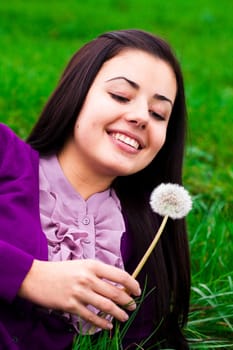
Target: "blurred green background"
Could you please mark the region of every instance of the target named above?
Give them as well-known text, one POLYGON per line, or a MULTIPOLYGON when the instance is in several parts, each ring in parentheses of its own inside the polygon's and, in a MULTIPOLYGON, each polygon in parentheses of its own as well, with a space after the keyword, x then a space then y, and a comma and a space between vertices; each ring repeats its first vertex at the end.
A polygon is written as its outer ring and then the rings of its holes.
POLYGON ((30 1, 11 0, 0 3, 0 121, 9 124, 20 136, 25 137, 37 118, 47 98, 55 86, 59 77, 69 58, 82 44, 105 31, 116 29, 137 28, 150 31, 161 36, 170 42, 180 61, 184 72, 189 118, 189 129, 184 178, 186 186, 195 194, 207 196, 209 198, 224 198, 229 203, 233 198, 232 190, 233 170, 232 152, 233 106, 233 72, 232 68, 233 36, 232 0, 197 0, 193 2, 182 0, 167 1, 149 0, 102 0, 98 1, 90 0, 83 1, 75 0, 58 1, 50 0, 30 1))
POLYGON ((232 64, 233 42, 233 0, 197 0, 193 2, 185 0, 127 0, 88 0, 84 1, 74 0, 46 0, 35 1, 9 0, 0 2, 0 121, 9 125, 22 137, 26 137, 40 113, 44 104, 56 85, 62 71, 73 53, 86 42, 103 32, 116 29, 137 28, 152 32, 169 41, 180 61, 184 73, 189 120, 188 138, 184 168, 184 184, 190 191, 194 199, 194 208, 188 218, 192 268, 192 292, 190 318, 187 331, 190 338, 201 340, 191 349, 200 349, 233 348, 233 272, 232 267, 233 245, 233 193, 232 189, 233 177, 233 152, 232 147, 233 131, 233 73, 232 64))

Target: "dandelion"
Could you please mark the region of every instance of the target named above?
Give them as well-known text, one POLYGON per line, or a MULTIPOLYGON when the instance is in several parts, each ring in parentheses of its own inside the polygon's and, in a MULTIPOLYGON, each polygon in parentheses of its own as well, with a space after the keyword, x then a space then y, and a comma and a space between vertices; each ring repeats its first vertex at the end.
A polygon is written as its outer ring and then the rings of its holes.
POLYGON ((190 196, 187 190, 183 187, 177 184, 170 184, 172 183, 165 184, 163 183, 157 187, 152 191, 150 199, 150 203, 152 210, 162 216, 168 216, 173 219, 178 219, 182 218, 188 214, 192 207, 192 201, 190 196))
MULTIPOLYGON (((146 262, 156 245, 163 231, 167 221, 169 217, 173 219, 180 219, 188 214, 192 207, 192 201, 190 196, 187 190, 183 187, 177 184, 173 184, 169 183, 166 184, 162 183, 153 190, 150 197, 150 205, 153 211, 160 215, 164 217, 160 226, 152 242, 133 273, 132 275, 135 279, 146 262)), ((96 331, 96 327, 92 326, 88 333, 92 334, 96 331)), ((105 317, 107 314, 103 312, 99 312, 98 316, 105 317)))
POLYGON ((151 244, 136 268, 132 275, 135 279, 139 273, 155 247, 163 231, 167 221, 169 217, 173 219, 180 219, 188 214, 192 207, 192 201, 190 196, 187 190, 183 187, 177 184, 173 184, 169 183, 166 184, 162 183, 153 190, 150 197, 150 205, 153 211, 160 215, 164 217, 162 222, 151 244))

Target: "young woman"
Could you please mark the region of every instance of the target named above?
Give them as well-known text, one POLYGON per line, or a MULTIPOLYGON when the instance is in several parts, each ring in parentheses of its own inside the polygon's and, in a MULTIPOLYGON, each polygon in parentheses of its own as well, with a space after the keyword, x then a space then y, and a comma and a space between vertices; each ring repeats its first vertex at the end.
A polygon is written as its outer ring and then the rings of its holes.
POLYGON ((161 218, 153 213, 149 205, 149 197, 152 190, 162 182, 182 183, 182 167, 186 122, 186 110, 182 75, 179 65, 168 44, 159 38, 140 30, 121 30, 103 34, 80 49, 72 58, 64 72, 58 85, 25 143, 21 140, 6 126, 0 125, 0 270, 1 274, 0 297, 0 338, 3 349, 71 349, 73 337, 80 325, 85 332, 93 325, 100 329, 112 329, 112 317, 124 322, 128 319, 128 315, 136 306, 134 300, 145 287, 149 294, 142 303, 136 317, 123 340, 124 345, 137 344, 154 334, 143 347, 189 349, 181 330, 187 320, 189 305, 190 279, 189 252, 184 220, 170 220, 155 250, 136 281, 130 276, 146 250, 159 226, 161 218), (101 318, 99 311, 109 314, 110 318, 101 318))

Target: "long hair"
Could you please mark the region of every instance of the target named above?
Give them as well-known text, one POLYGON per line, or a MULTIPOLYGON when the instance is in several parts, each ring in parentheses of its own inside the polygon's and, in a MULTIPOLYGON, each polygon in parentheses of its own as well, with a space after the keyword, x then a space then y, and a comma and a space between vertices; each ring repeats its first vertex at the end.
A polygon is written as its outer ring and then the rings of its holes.
MULTIPOLYGON (((115 56, 127 48, 143 50, 168 63, 173 70, 176 78, 177 90, 173 108, 168 125, 165 143, 154 159, 146 168, 135 174, 116 178, 112 185, 115 189, 120 199, 127 225, 127 229, 133 243, 133 256, 126 266, 129 272, 134 269, 150 243, 162 219, 153 213, 149 205, 149 196, 153 188, 162 182, 168 182, 182 184, 182 168, 186 130, 186 109, 183 79, 180 66, 170 47, 164 40, 144 31, 136 30, 121 30, 105 33, 83 46, 71 59, 63 73, 57 87, 49 99, 32 131, 27 140, 29 144, 41 154, 59 153, 67 139, 73 132, 75 123, 90 88, 103 63, 115 56)), ((181 349, 188 348, 180 329, 187 321, 189 307, 190 287, 190 263, 185 220, 169 220, 167 226, 155 250, 139 276, 141 284, 145 283, 146 276, 148 289, 155 287, 155 292, 151 294, 152 309, 149 311, 153 314, 155 326, 163 320, 161 327, 153 338, 153 342, 163 339, 167 339, 166 344, 181 349)))

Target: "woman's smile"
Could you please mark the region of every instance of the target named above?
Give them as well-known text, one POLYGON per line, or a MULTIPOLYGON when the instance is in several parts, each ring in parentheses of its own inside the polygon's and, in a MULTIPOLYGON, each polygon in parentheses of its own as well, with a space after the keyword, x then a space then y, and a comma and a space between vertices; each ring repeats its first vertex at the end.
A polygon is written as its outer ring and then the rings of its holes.
POLYGON ((138 150, 140 145, 136 140, 130 137, 120 133, 114 133, 110 135, 116 140, 120 141, 120 142, 130 146, 132 148, 136 150, 138 150))
POLYGON ((142 149, 144 144, 144 142, 138 136, 131 134, 133 133, 118 131, 111 131, 107 133, 112 137, 114 143, 120 147, 123 151, 131 153, 137 153, 137 151, 142 149))
POLYGON ((176 94, 176 80, 172 68, 165 62, 141 50, 127 49, 105 62, 96 77, 88 93, 82 108, 77 118, 73 137, 66 146, 73 150, 68 153, 73 155, 73 163, 84 178, 94 179, 98 182, 97 177, 101 179, 106 178, 109 185, 115 177, 128 175, 138 172, 149 164, 154 158, 165 142, 167 128, 176 94))

